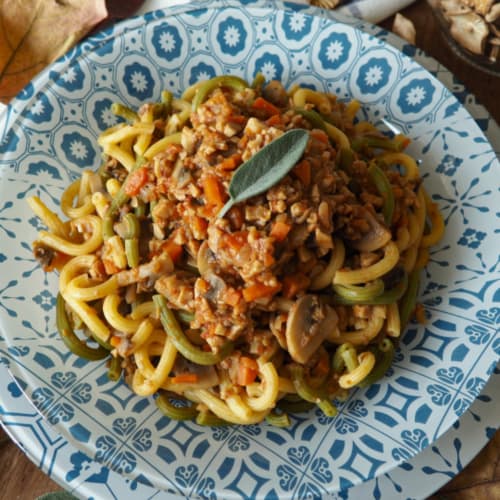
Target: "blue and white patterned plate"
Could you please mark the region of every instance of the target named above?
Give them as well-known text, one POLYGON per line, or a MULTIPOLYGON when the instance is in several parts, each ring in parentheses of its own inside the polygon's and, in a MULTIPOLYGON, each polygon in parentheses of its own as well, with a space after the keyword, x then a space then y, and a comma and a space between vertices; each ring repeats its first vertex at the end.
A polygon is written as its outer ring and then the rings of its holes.
POLYGON ((201 2, 199 8, 184 6, 135 18, 79 46, 30 84, 9 107, 2 125, 0 152, 0 224, 2 235, 0 258, 0 350, 31 400, 57 432, 84 454, 134 482, 188 496, 287 498, 326 495, 380 476, 428 447, 456 422, 479 394, 497 362, 500 349, 498 334, 499 231, 493 222, 497 218, 499 161, 480 128, 451 92, 412 59, 386 44, 379 29, 329 12, 274 2, 236 2, 221 0, 201 2), (109 106, 116 99, 133 106, 158 97, 165 86, 179 91, 199 79, 223 73, 236 73, 250 80, 257 70, 288 85, 298 82, 364 101, 366 117, 383 127, 397 127, 413 138, 412 153, 421 160, 427 189, 443 211, 447 225, 446 238, 433 250, 420 295, 428 315, 426 326, 411 325, 405 335, 393 369, 381 383, 352 395, 333 420, 313 412, 294 419, 291 429, 276 429, 266 424, 225 429, 204 429, 190 423, 171 422, 159 414, 151 400, 136 397, 122 384, 108 381, 103 364, 87 364, 67 352, 54 329, 55 278, 38 269, 29 248, 39 226, 26 205, 25 197, 36 193, 55 210, 62 190, 84 168, 97 168, 100 158, 95 137, 114 121, 109 106))
MULTIPOLYGON (((175 497, 171 494, 128 479, 90 459, 55 432, 43 417, 36 410, 10 375, 5 365, 0 364, 0 421, 4 428, 35 464, 68 491, 82 499, 122 499, 133 498, 137 500, 168 500, 175 497)), ((362 498, 381 498, 385 500, 407 500, 411 498, 426 498, 462 470, 492 436, 497 428, 500 411, 500 370, 496 370, 481 393, 472 405, 448 431, 432 445, 408 461, 380 476, 346 490, 326 496, 331 500, 356 500, 362 498)))

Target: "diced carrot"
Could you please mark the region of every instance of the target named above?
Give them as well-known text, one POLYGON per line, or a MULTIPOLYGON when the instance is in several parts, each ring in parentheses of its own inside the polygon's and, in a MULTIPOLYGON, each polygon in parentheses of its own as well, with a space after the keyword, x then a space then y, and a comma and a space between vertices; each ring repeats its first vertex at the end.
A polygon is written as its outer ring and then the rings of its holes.
POLYGON ((269 126, 274 126, 279 125, 282 123, 282 119, 280 114, 275 114, 266 120, 266 124, 269 126))
POLYGON ((116 348, 120 345, 121 341, 121 337, 116 335, 112 335, 110 338, 109 342, 111 345, 112 346, 116 348))
POLYGON ((240 124, 246 123, 247 117, 243 115, 231 115, 230 117, 229 115, 228 122, 230 122, 240 124))
POLYGON ((287 236, 291 229, 290 225, 284 222, 280 221, 276 221, 272 226, 270 233, 270 234, 276 241, 281 242, 285 240, 287 236))
POLYGON ((288 298, 292 298, 296 296, 300 292, 304 290, 308 287, 310 283, 310 279, 302 273, 298 273, 293 275, 286 275, 283 279, 283 287, 282 292, 284 297, 288 298))
POLYGON ((233 170, 241 164, 242 160, 241 154, 240 153, 236 153, 231 156, 227 158, 226 158, 217 166, 220 168, 225 171, 229 171, 233 170))
POLYGON ((278 292, 281 288, 281 285, 271 286, 260 283, 256 283, 249 286, 242 291, 243 297, 246 302, 251 302, 257 299, 271 296, 278 292))
POLYGON ((252 384, 255 380, 258 374, 258 365, 256 361, 252 358, 245 356, 241 356, 238 363, 237 382, 238 385, 245 386, 252 384))
POLYGON ((240 231, 233 233, 226 233, 221 239, 221 245, 228 247, 237 252, 240 251, 247 242, 248 235, 248 231, 240 231))
POLYGON ((206 237, 208 225, 208 221, 204 218, 197 216, 193 216, 191 220, 191 222, 193 230, 193 234, 196 239, 205 239, 206 237))
POLYGON ((163 243, 161 247, 162 251, 166 252, 174 263, 179 262, 183 252, 183 246, 174 242, 173 238, 169 238, 165 243, 163 243))
POLYGON ((207 204, 214 205, 218 207, 222 207, 227 199, 227 195, 225 194, 222 186, 219 181, 217 177, 213 175, 209 175, 204 178, 203 183, 203 189, 205 196, 207 204))
POLYGON ((130 174, 126 181, 124 188, 124 192, 129 196, 135 196, 139 193, 141 188, 145 185, 148 180, 148 169, 145 167, 141 167, 136 170, 130 174))
POLYGON ((216 215, 220 207, 219 207, 215 205, 205 204, 207 205, 201 205, 196 209, 197 214, 203 218, 208 219, 210 219, 216 215))
POLYGON ((201 294, 207 293, 210 288, 210 286, 208 282, 202 278, 199 278, 196 282, 197 291, 201 294))
POLYGON ((116 265, 112 259, 104 258, 103 257, 102 261, 106 274, 111 275, 112 275, 120 271, 121 269, 116 265))
POLYGON ((175 376, 171 378, 171 382, 174 384, 196 384, 198 381, 198 375, 194 373, 185 372, 187 373, 182 373, 175 376))
POLYGON ((309 186, 311 181, 311 167, 310 163, 306 158, 297 164, 293 169, 293 173, 299 178, 304 186, 309 186))
POLYGON ((273 104, 262 97, 257 97, 253 103, 252 106, 253 109, 262 111, 266 112, 269 116, 275 115, 280 113, 280 110, 273 104))
POLYGON ((240 291, 235 289, 231 287, 229 287, 225 290, 224 297, 224 302, 232 307, 235 307, 240 301, 242 297, 242 295, 240 291))
POLYGON ((329 142, 329 138, 328 136, 323 130, 319 129, 314 129, 310 131, 310 136, 319 141, 323 143, 328 144, 329 142))

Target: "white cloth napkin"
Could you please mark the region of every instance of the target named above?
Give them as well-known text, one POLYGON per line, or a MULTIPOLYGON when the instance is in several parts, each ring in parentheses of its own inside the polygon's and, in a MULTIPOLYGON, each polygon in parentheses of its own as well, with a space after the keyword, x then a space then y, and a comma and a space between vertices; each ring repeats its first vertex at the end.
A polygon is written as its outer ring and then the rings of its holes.
MULTIPOLYGON (((375 24, 385 19, 411 4, 415 0, 343 0, 335 10, 342 13, 356 17, 375 24)), ((142 14, 149 11, 174 5, 178 5, 192 3, 196 3, 197 0, 146 0, 137 13, 142 14)), ((296 3, 309 4, 311 0, 288 0, 296 3)))
POLYGON ((338 11, 367 21, 375 24, 391 16, 414 2, 414 0, 352 0, 343 2, 335 9, 338 11))

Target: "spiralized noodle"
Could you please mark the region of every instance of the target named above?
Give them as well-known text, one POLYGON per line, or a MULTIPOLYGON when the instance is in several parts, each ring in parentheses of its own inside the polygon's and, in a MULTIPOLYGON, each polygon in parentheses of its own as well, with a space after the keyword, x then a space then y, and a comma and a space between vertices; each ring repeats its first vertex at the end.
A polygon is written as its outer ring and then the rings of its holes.
POLYGON ((361 105, 357 100, 344 103, 332 95, 296 85, 288 91, 277 81, 266 82, 260 74, 251 85, 236 76, 222 76, 190 86, 179 98, 164 90, 161 102, 145 104, 135 111, 119 103, 112 106, 121 123, 100 134, 98 142, 105 156, 98 172, 85 171, 61 196, 61 210, 69 220, 64 221, 35 196, 27 202, 47 227, 34 243, 34 254, 46 271, 59 270, 58 325, 63 340, 76 354, 96 360, 109 355, 114 376, 117 366, 135 394, 156 397, 159 408, 172 418, 191 419, 206 425, 258 423, 265 419, 278 426, 289 423, 288 414, 317 405, 327 416, 335 416, 334 399, 345 399, 348 390, 378 381, 390 365, 396 344, 414 311, 418 287, 418 272, 429 260, 429 247, 438 243, 444 231, 444 221, 437 207, 425 192, 416 160, 404 152, 409 140, 402 135, 386 136, 369 123, 354 118, 361 105), (267 191, 236 204, 220 217, 233 175, 243 163, 287 131, 299 128, 308 131, 307 145, 299 161, 267 191))

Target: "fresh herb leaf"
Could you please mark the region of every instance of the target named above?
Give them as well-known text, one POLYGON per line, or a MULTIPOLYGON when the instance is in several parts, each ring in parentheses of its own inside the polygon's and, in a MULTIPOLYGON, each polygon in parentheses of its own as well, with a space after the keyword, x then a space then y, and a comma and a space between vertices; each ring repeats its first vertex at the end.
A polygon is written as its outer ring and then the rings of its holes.
POLYGON ((229 187, 230 198, 219 212, 218 217, 223 217, 230 209, 235 204, 262 193, 274 185, 286 175, 296 164, 304 152, 309 139, 309 132, 303 129, 293 129, 274 140, 259 151, 237 169, 232 178, 229 187))

